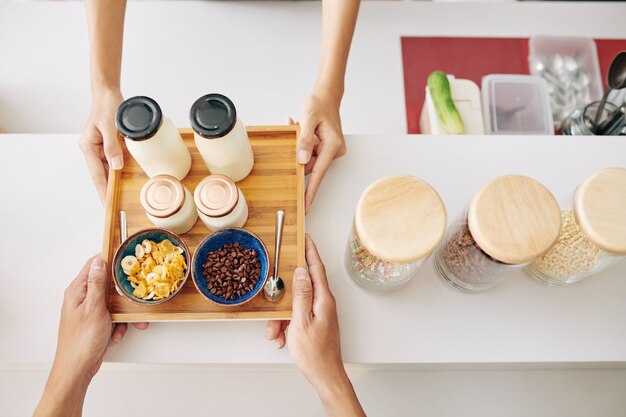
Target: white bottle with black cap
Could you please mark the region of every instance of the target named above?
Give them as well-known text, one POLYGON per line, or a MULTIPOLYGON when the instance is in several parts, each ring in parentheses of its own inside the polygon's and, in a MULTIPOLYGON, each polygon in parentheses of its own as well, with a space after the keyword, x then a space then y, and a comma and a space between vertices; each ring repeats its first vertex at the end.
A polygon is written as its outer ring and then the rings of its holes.
POLYGON ((187 175, 191 167, 191 155, 178 130, 172 122, 162 114, 160 107, 153 99, 143 96, 136 96, 128 99, 121 104, 116 115, 116 125, 119 132, 124 136, 127 148, 144 172, 151 178, 158 175, 170 175, 181 180, 187 175))
POLYGON ((235 107, 231 100, 220 94, 208 94, 199 98, 192 106, 190 112, 190 121, 194 132, 195 144, 211 174, 218 174, 227 176, 236 182, 242 180, 251 172, 254 162, 253 153, 245 127, 237 116, 235 107))

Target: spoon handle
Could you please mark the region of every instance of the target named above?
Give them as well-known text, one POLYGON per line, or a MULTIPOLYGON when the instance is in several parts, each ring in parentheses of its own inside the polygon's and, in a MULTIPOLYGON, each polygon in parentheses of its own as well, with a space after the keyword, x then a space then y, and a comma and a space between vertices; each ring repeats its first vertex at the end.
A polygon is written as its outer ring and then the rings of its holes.
POLYGON ((121 211, 119 212, 120 220, 120 232, 121 242, 123 243, 127 238, 127 224, 126 213, 125 211, 121 211))
POLYGON ((276 212, 276 219, 275 242, 275 251, 274 268, 274 272, 273 276, 275 280, 278 278, 279 255, 282 239, 282 235, 285 215, 284 211, 280 210, 276 212))
POLYGON ((602 115, 608 96, 612 89, 609 86, 603 95, 597 110, 593 123, 593 131, 597 131, 598 126, 599 126, 602 115))

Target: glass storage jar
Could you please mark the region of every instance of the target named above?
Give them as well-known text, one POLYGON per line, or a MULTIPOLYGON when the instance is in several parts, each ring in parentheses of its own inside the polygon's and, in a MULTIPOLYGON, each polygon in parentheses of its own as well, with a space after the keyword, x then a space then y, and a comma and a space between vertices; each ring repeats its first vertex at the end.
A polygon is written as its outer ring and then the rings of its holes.
MULTIPOLYGON (((568 117, 563 120, 561 127, 561 135, 596 135, 595 130, 595 120, 599 107, 600 102, 596 101, 585 106, 574 110, 568 117)), ((604 108, 598 125, 601 125, 613 113, 618 110, 618 107, 612 103, 607 101, 604 108)))
POLYGON ((116 113, 116 125, 118 130, 125 138, 125 143, 130 153, 145 173, 150 177, 163 174, 172 176, 181 180, 187 175, 191 167, 191 155, 178 130, 170 120, 163 115, 160 107, 154 100, 148 97, 139 96, 130 98, 122 103, 116 113))
POLYGON ((237 116, 235 107, 231 100, 220 94, 208 94, 199 98, 192 106, 190 112, 190 119, 194 134, 195 143, 210 173, 224 175, 237 182, 245 178, 251 172, 254 162, 254 157, 245 126, 237 116))
POLYGON ((533 278, 550 285, 568 285, 599 272, 617 261, 626 257, 626 168, 608 168, 594 174, 580 185, 575 192, 571 204, 563 208, 561 233, 555 245, 544 255, 529 265, 528 271, 533 278))
POLYGON ((346 253, 346 267, 352 279, 362 288, 374 293, 383 293, 392 291, 408 283, 417 273, 420 267, 441 241, 446 228, 446 212, 443 202, 435 190, 425 182, 410 176, 391 176, 380 179, 369 186, 360 197, 356 208, 353 227, 349 237, 346 253))
POLYGON ((140 195, 140 201, 149 219, 155 226, 167 229, 177 234, 183 234, 190 230, 194 225, 198 218, 193 198, 189 190, 184 186, 174 177, 167 175, 160 175, 152 178, 147 181, 142 188, 140 195))
POLYGON ((194 192, 194 198, 199 216, 207 228, 212 231, 230 227, 243 227, 247 220, 248 216, 248 206, 243 194, 231 178, 221 175, 211 175, 206 177, 199 183, 194 192))
POLYGON ((551 193, 543 186, 534 180, 527 177, 515 175, 507 175, 496 178, 481 188, 474 196, 468 208, 450 226, 436 256, 437 270, 444 281, 463 292, 479 292, 489 290, 507 277, 510 272, 523 269, 528 263, 547 252, 557 238, 560 230, 560 210, 557 202, 551 193))

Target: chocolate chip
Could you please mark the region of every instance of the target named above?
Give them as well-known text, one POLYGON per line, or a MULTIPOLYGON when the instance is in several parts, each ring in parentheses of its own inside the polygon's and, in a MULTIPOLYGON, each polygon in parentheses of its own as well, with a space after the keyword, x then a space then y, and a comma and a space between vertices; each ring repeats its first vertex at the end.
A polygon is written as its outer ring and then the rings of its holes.
POLYGON ((207 287, 211 293, 226 300, 234 300, 239 298, 252 291, 260 279, 260 263, 256 250, 246 248, 238 243, 233 244, 227 244, 220 248, 207 254, 206 263, 202 265, 203 269, 202 275, 206 277, 207 287))

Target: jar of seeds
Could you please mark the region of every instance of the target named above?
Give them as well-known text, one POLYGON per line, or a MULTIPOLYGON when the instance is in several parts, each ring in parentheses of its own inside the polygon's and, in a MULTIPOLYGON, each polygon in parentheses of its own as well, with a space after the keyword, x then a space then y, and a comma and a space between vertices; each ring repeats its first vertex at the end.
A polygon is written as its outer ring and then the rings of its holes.
POLYGON ((609 168, 595 173, 578 187, 570 204, 563 208, 561 233, 555 245, 544 255, 532 263, 528 268, 528 272, 536 279, 549 285, 568 285, 601 271, 626 256, 626 168, 609 168))
POLYGON ((547 252, 559 235, 561 219, 559 206, 552 194, 538 182, 527 177, 515 175, 505 175, 497 178, 486 184, 475 194, 468 207, 450 227, 436 255, 436 263, 437 269, 443 280, 458 290, 471 293, 489 290, 509 276, 511 272, 523 269, 530 262, 547 252))
POLYGON ((346 256, 346 267, 353 280, 364 289, 376 293, 390 292, 404 285, 414 277, 421 266, 441 241, 446 227, 446 212, 442 200, 434 189, 425 182, 410 176, 392 176, 380 179, 369 186, 363 193, 358 202, 355 214, 354 223, 348 242, 346 256))

